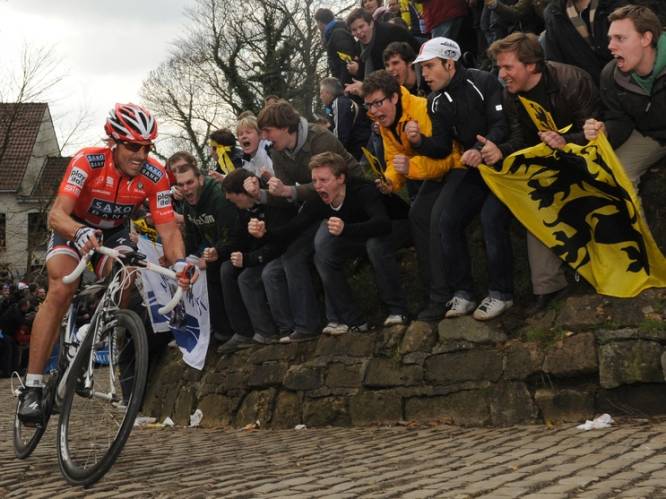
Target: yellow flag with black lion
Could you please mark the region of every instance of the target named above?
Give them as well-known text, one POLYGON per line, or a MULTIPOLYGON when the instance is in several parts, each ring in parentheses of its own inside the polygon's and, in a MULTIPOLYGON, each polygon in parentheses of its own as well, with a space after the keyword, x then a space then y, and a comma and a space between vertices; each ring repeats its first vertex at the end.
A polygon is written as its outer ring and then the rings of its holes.
MULTIPOLYGON (((666 287, 666 260, 656 244, 640 208, 640 200, 606 137, 602 134, 585 146, 568 144, 561 150, 554 150, 542 143, 513 153, 500 164, 494 166, 480 165, 480 171, 487 185, 525 227, 591 284, 598 293, 619 297, 633 297, 649 287, 666 287)), ((547 113, 531 104, 523 102, 528 112, 539 129, 552 129, 554 123, 547 113)))

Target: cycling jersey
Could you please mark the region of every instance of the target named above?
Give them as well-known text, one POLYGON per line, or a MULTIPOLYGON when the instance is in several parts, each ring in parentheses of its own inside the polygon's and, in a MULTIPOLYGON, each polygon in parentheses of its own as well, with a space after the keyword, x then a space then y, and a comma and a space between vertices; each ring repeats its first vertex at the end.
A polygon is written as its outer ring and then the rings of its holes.
POLYGON ((160 163, 149 157, 136 177, 129 177, 114 166, 112 149, 107 147, 81 149, 71 160, 59 188, 58 195, 68 197, 76 201, 72 216, 87 225, 95 228, 108 229, 120 226, 128 219, 136 207, 146 199, 149 199, 149 208, 155 224, 162 224, 175 220, 171 204, 170 185, 165 169, 160 163))

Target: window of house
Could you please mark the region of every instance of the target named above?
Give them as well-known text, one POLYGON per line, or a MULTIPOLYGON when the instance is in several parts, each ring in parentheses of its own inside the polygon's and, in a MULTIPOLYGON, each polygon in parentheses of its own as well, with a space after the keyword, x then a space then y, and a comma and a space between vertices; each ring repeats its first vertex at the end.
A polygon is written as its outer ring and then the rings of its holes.
POLYGON ((47 241, 48 233, 46 225, 46 213, 37 212, 28 214, 28 244, 31 249, 45 249, 47 241))

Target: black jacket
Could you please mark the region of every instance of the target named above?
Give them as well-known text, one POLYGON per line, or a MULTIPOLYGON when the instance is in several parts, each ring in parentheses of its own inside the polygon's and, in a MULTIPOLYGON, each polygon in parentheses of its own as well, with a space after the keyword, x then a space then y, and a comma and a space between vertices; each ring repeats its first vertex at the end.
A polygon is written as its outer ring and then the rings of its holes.
POLYGON ((349 31, 345 22, 335 19, 331 24, 326 27, 324 34, 325 44, 329 69, 332 76, 340 80, 343 85, 352 82, 352 78, 347 70, 346 63, 339 57, 338 51, 357 59, 360 53, 360 47, 349 31))
POLYGON ((338 217, 345 222, 342 236, 363 240, 391 233, 392 227, 391 220, 382 195, 373 182, 361 178, 351 177, 347 179, 345 199, 339 211, 334 210, 319 198, 308 201, 304 203, 298 215, 287 224, 274 230, 268 229, 267 234, 268 239, 289 240, 317 221, 332 217, 338 217))
POLYGON ((584 40, 571 22, 566 11, 566 0, 556 0, 546 7, 544 14, 546 30, 545 35, 545 58, 549 60, 573 65, 588 71, 598 86, 601 70, 612 58, 608 46, 608 15, 617 7, 626 2, 619 0, 600 0, 590 32, 591 44, 584 40))
POLYGON ((296 215, 296 206, 274 206, 262 204, 257 204, 251 209, 238 209, 237 221, 227 244, 218 249, 219 259, 227 260, 232 252, 239 251, 243 252, 243 267, 251 267, 265 264, 277 257, 283 252, 291 241, 277 238, 270 239, 264 238, 258 239, 248 234, 248 224, 251 218, 255 218, 264 221, 268 229, 277 228, 285 224, 296 215))
POLYGON ((640 86, 635 83, 629 74, 623 73, 617 69, 616 61, 612 59, 603 70, 600 83, 602 99, 605 106, 604 119, 610 143, 615 149, 623 144, 635 128, 642 134, 651 137, 662 145, 666 145, 666 69, 656 77, 650 96, 640 86))
MULTIPOLYGON (((445 89, 430 94, 428 98, 428 112, 433 123, 433 137, 437 137, 438 144, 447 143, 440 138, 447 134, 462 144, 463 150, 474 148, 480 150, 483 146, 475 137, 480 134, 498 145, 508 137, 508 124, 503 110, 502 97, 502 86, 496 76, 484 71, 473 69, 467 69, 459 65, 451 82, 445 89)), ((416 148, 422 155, 433 156, 435 144, 432 137, 422 137, 421 147, 416 148)))
MULTIPOLYGON (((391 43, 397 41, 409 43, 417 54, 419 50, 419 42, 407 30, 397 25, 373 22, 374 30, 372 38, 369 44, 363 48, 361 55, 361 59, 364 65, 364 75, 366 76, 372 72, 377 70, 384 69, 383 54, 384 49, 391 43)), ((363 75, 357 75, 356 79, 363 80, 363 75)))
MULTIPOLYGON (((589 73, 575 66, 553 62, 546 62, 543 74, 547 102, 540 103, 552 116, 558 129, 571 125, 571 129, 562 136, 567 142, 582 145, 587 143, 582 128, 586 119, 598 117, 600 106, 599 93, 589 73)), ((539 142, 536 128, 520 101, 518 94, 510 94, 505 88, 503 96, 503 104, 510 127, 510 135, 507 141, 498 145, 504 157, 518 150, 535 145, 539 142)))

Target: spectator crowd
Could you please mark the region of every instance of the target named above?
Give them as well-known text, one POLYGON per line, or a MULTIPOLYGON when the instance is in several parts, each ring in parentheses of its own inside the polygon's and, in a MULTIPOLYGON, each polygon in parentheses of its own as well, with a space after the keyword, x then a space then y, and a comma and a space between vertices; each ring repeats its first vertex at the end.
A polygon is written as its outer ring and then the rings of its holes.
MULTIPOLYGON (((212 331, 224 354, 259 343, 307 341, 323 334, 338 335, 370 328, 349 281, 349 270, 358 258, 367 258, 375 276, 378 295, 384 309, 383 326, 408 324, 410 315, 397 251, 414 245, 424 293, 416 319, 430 321, 469 315, 481 321, 498 317, 514 305, 513 283, 514 267, 509 228, 514 215, 486 185, 477 166, 497 164, 513 152, 542 142, 557 150, 569 143, 584 144, 605 132, 636 189, 646 169, 666 155, 666 40, 659 17, 651 9, 617 0, 388 0, 365 0, 342 19, 323 7, 314 14, 326 52, 330 76, 320 80, 320 97, 327 119, 311 124, 289 101, 271 95, 257 116, 245 111, 233 123, 209 136, 214 171, 208 172, 185 150, 172 155, 165 164, 173 180, 173 202, 181 224, 188 253, 196 255, 207 278, 212 331), (479 215, 487 260, 488 289, 477 296, 465 228, 479 215), (552 115, 558 130, 571 126, 566 132, 538 130, 519 100, 523 97, 537 103, 552 115)), ((530 313, 540 312, 568 287, 560 258, 528 232, 528 253, 534 299, 530 313)), ((3 334, 13 342, 22 322, 10 314, 2 324, 3 334)), ((31 309, 19 300, 6 309, 25 316, 31 309)))
POLYGON ((0 377, 9 377, 13 371, 22 372, 27 365, 31 326, 36 311, 46 295, 46 289, 35 282, 29 283, 18 281, 14 282, 5 275, 0 288, 0 377))

